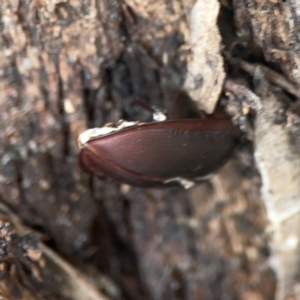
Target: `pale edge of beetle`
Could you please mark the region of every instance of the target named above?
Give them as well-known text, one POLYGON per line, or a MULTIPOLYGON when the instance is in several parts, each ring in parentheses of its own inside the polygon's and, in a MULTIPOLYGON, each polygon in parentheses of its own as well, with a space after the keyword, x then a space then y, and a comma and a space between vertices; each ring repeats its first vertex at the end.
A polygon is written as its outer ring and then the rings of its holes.
MULTIPOLYGON (((143 124, 143 122, 135 121, 137 122, 129 122, 122 120, 120 120, 117 124, 111 123, 109 123, 100 128, 101 127, 97 128, 88 129, 79 135, 77 142, 80 149, 86 147, 88 142, 89 141, 95 138, 116 132, 122 129, 133 126, 143 124)), ((169 178, 162 183, 167 184, 171 182, 178 182, 183 188, 188 189, 194 186, 196 182, 181 177, 176 177, 172 178, 169 178)), ((210 175, 203 177, 199 178, 195 178, 196 181, 199 180, 204 180, 210 177, 212 175, 210 175)))
POLYGON ((134 126, 140 124, 144 124, 141 122, 137 121, 133 122, 129 122, 121 120, 117 122, 119 123, 108 123, 103 126, 104 127, 94 128, 88 129, 80 134, 77 141, 78 145, 80 149, 86 146, 87 142, 91 140, 100 136, 104 136, 111 133, 116 132, 120 130, 125 128, 134 126))

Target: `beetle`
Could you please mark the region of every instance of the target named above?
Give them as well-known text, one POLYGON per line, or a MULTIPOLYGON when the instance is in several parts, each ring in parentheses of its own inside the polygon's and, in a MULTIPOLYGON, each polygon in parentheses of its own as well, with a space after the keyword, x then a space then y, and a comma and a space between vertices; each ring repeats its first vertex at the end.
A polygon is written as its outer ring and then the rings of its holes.
POLYGON ((168 185, 179 183, 186 188, 191 187, 195 181, 203 179, 224 165, 232 154, 241 133, 238 127, 233 125, 230 119, 223 118, 221 119, 191 119, 171 120, 159 122, 142 123, 138 122, 121 122, 115 126, 111 124, 101 128, 88 129, 79 136, 78 143, 80 148, 79 159, 79 164, 83 170, 94 176, 102 177, 109 177, 117 181, 140 187, 150 187, 168 185))

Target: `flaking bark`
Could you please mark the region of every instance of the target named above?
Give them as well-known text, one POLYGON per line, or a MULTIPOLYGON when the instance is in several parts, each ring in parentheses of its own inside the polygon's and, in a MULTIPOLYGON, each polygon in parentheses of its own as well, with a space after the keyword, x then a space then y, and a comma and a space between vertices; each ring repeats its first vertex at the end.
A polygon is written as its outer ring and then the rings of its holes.
MULTIPOLYGON (((275 105, 283 103, 279 110, 267 110, 269 126, 265 128, 272 143, 280 136, 275 133, 280 126, 282 141, 279 158, 289 165, 282 176, 283 182, 292 176, 283 189, 274 182, 272 165, 279 161, 269 152, 277 150, 266 148, 261 126, 264 114, 257 116, 246 104, 235 119, 247 123, 248 132, 231 161, 215 176, 187 192, 180 188, 144 190, 89 178, 77 165, 77 137, 84 129, 120 119, 150 121, 150 114, 133 105, 133 100, 136 96, 149 105, 168 108, 170 118, 197 116, 196 106, 188 96, 194 97, 186 83, 198 81, 190 70, 205 71, 205 84, 197 86, 198 106, 211 113, 217 101, 229 109, 228 96, 233 106, 244 97, 227 88, 227 96, 221 92, 225 77, 255 93, 261 98, 277 89, 284 87, 264 75, 258 78, 266 82, 263 94, 257 83, 256 71, 249 75, 239 62, 256 63, 281 74, 296 91, 299 84, 297 1, 270 1, 266 0, 214 2, 211 22, 203 22, 200 37, 194 32, 196 41, 190 39, 190 14, 195 1, 137 1, 125 0, 51 1, 3 0, 0 4, 0 197, 5 206, 0 232, 5 243, 11 245, 0 266, 3 273, 0 286, 0 295, 13 300, 16 285, 20 299, 73 299, 86 289, 90 289, 90 299, 196 299, 275 299, 276 276, 269 262, 272 253, 279 248, 269 234, 263 191, 267 179, 282 193, 299 180, 296 162, 299 157, 298 125, 297 93, 279 91, 273 98, 275 105), (15 241, 22 241, 12 245, 4 230, 6 220, 16 231, 15 241), (256 165, 254 152, 271 160, 268 170, 256 165), (31 239, 24 239, 32 229, 40 234, 31 239), (57 265, 45 264, 47 253, 57 265), (54 285, 51 279, 58 275, 62 280, 54 285), (26 228, 26 233, 16 225, 16 219, 26 228), (28 250, 33 261, 28 260, 28 250), (199 40, 207 42, 199 46, 199 40)), ((298 257, 294 254, 282 273, 278 269, 277 298, 281 299, 297 291, 298 257)), ((292 228, 297 240, 298 223, 290 220, 281 226, 282 234, 292 228)), ((205 5, 204 1, 198 1, 198 5, 205 5)))

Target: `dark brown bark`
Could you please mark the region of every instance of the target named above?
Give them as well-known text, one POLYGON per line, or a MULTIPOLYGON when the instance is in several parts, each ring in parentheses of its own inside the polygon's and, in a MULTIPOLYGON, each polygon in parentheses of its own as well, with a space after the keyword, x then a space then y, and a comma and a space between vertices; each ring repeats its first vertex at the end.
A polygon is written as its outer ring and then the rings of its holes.
MULTIPOLYGON (((269 264, 270 251, 277 251, 281 240, 272 240, 268 234, 266 208, 270 216, 270 202, 294 199, 291 206, 296 206, 298 174, 297 104, 298 70, 298 29, 296 3, 264 0, 242 1, 211 1, 212 7, 198 1, 199 17, 194 19, 190 40, 190 13, 195 1, 119 1, 89 0, 85 1, 5 0, 0 3, 0 159, 0 194, 3 207, 3 221, 9 221, 16 236, 14 240, 0 232, 8 251, 1 264, 0 294, 9 299, 77 299, 89 290, 88 299, 162 300, 167 299, 275 299, 276 274, 269 264), (187 191, 179 187, 164 189, 140 189, 91 178, 80 170, 77 163, 77 137, 83 130, 121 119, 151 121, 151 114, 132 104, 137 96, 150 106, 167 107, 171 119, 198 115, 197 106, 211 113, 217 104, 218 111, 226 109, 248 130, 230 162, 208 180, 187 191), (260 113, 256 117, 250 102, 233 87, 240 85, 256 94, 255 101, 262 101, 260 113), (274 164, 280 159, 282 176, 274 178, 274 164), (279 156, 270 155, 280 134, 279 156), (268 182, 275 193, 266 200, 265 190, 268 182), (28 247, 33 239, 33 263, 28 257, 28 247), (221 92, 225 77, 235 84, 225 85, 226 96, 221 92), (268 164, 255 164, 254 153, 268 164), (284 76, 268 72, 265 67, 284 76), (59 275, 62 281, 52 281, 59 275)), ((280 257, 281 267, 295 265, 276 291, 279 300, 293 292, 297 282, 298 266, 295 248, 280 257), (292 255, 294 260, 285 264, 285 255, 292 255)), ((274 228, 274 219, 270 218, 273 232, 297 238, 298 212, 296 208, 287 227, 283 216, 274 228)), ((276 216, 287 207, 275 205, 276 216)))

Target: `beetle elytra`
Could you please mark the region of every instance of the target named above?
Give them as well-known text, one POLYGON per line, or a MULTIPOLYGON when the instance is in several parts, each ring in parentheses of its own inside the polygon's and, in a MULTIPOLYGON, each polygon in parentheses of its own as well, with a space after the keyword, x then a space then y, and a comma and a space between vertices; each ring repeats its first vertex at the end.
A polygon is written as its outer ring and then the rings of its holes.
POLYGON ((123 122, 116 126, 107 126, 100 128, 88 129, 79 136, 78 143, 80 148, 79 163, 83 170, 94 176, 111 178, 117 181, 127 183, 134 186, 147 187, 170 185, 177 181, 187 188, 191 186, 195 180, 203 179, 221 167, 231 156, 241 132, 229 119, 184 119, 150 123, 130 122, 123 122))

